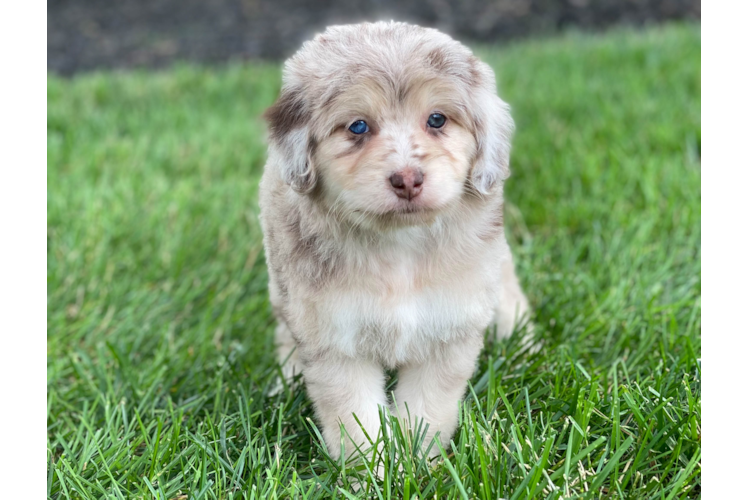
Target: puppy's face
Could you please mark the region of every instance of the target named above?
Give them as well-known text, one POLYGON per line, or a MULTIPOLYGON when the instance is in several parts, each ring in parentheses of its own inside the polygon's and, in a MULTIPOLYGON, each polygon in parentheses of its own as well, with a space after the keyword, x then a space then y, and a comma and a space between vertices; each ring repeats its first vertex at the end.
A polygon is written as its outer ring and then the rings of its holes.
POLYGON ((406 221, 427 218, 461 198, 466 185, 468 173, 477 148, 476 140, 465 123, 465 115, 452 100, 455 90, 449 83, 436 76, 430 79, 412 81, 402 96, 397 96, 370 80, 365 80, 342 91, 327 110, 334 123, 332 132, 321 139, 310 158, 317 169, 323 194, 329 206, 340 213, 352 215, 362 219, 366 216, 406 221))
POLYGON ((463 46, 436 31, 398 23, 376 23, 332 28, 304 46, 286 65, 281 99, 267 113, 271 129, 271 144, 281 157, 281 168, 284 179, 299 192, 314 196, 328 207, 330 214, 359 223, 375 221, 399 224, 415 224, 427 221, 445 209, 456 206, 469 193, 489 194, 508 175, 508 152, 512 123, 505 104, 496 97, 492 72, 463 46))

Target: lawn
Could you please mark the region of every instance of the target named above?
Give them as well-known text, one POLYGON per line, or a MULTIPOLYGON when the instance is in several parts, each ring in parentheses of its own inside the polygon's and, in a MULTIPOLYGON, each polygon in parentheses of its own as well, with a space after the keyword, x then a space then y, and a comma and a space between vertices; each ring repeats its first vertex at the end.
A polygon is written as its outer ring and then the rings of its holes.
POLYGON ((486 346, 461 410, 461 424, 442 460, 430 464, 412 453, 412 439, 395 433, 386 439, 384 481, 371 481, 370 463, 346 469, 329 459, 316 429, 312 407, 301 386, 270 395, 279 372, 273 354, 273 327, 258 217, 257 190, 265 154, 262 112, 279 94, 280 65, 267 63, 239 64, 213 68, 179 65, 165 71, 108 72, 48 79, 48 244, 47 277, 48 432, 47 491, 50 498, 228 499, 233 498, 699 498, 701 459, 701 347, 700 26, 671 26, 525 41, 476 51, 497 70, 501 96, 511 104, 517 125, 507 197, 506 222, 522 282, 534 307, 537 334, 545 341, 539 352, 529 354, 516 337, 486 346))

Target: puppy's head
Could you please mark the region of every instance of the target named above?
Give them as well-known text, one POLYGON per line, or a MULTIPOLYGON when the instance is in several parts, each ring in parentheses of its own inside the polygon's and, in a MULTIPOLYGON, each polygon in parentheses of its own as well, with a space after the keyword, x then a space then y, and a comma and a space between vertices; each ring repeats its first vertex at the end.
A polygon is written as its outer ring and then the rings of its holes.
POLYGON ((438 31, 400 23, 376 23, 333 27, 303 46, 285 65, 281 95, 278 100, 266 113, 270 128, 270 143, 280 161, 281 177, 299 193, 313 194, 330 207, 330 213, 360 221, 367 218, 414 224, 459 204, 464 197, 473 194, 487 195, 500 186, 508 175, 510 140, 513 124, 506 104, 497 97, 493 72, 464 46, 438 31))

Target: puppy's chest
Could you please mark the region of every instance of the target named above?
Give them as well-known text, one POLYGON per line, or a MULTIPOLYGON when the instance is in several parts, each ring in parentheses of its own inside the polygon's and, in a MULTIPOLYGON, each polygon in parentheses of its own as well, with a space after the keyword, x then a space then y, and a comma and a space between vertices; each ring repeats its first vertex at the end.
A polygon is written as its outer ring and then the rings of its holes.
POLYGON ((393 366, 426 357, 435 344, 482 331, 490 317, 490 300, 491 276, 486 275, 480 265, 461 264, 458 270, 449 267, 447 262, 423 262, 407 255, 384 262, 376 262, 334 293, 325 298, 322 318, 332 347, 352 356, 364 356, 377 359, 386 365, 393 366))

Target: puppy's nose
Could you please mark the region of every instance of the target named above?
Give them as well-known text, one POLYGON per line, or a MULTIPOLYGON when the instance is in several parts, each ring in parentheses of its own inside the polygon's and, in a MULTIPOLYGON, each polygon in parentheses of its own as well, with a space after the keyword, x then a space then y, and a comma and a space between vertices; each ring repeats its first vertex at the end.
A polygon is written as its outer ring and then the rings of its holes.
POLYGON ((390 177, 390 182, 394 191, 398 197, 409 200, 415 198, 421 191, 424 178, 422 173, 419 169, 407 168, 394 173, 390 177))

